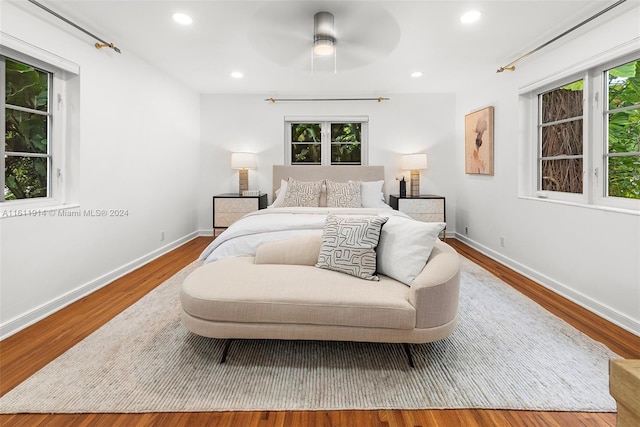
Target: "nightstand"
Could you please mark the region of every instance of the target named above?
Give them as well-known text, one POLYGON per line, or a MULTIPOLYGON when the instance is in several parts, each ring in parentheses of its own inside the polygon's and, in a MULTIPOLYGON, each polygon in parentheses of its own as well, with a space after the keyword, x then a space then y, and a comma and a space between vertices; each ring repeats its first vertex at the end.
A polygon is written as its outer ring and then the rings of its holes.
MULTIPOLYGON (((419 221, 428 222, 446 222, 445 197, 436 195, 422 195, 414 197, 409 196, 400 198, 398 195, 390 195, 390 206, 394 209, 398 210, 419 221)), ((443 231, 443 237, 446 241, 446 227, 443 231)))
POLYGON ((267 207, 267 193, 262 193, 257 196, 243 196, 237 193, 225 193, 213 196, 213 221, 214 237, 216 234, 216 229, 224 228, 228 227, 247 213, 253 212, 267 207))

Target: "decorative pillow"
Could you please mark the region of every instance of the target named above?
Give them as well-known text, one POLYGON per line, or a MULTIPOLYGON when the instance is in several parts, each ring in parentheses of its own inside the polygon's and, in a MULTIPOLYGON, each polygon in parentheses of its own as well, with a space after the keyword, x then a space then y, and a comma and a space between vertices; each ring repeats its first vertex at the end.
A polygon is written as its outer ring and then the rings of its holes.
POLYGON ((324 227, 322 239, 322 245, 316 267, 344 273, 368 280, 378 281, 379 277, 375 274, 377 265, 375 248, 378 244, 381 230, 388 218, 384 217, 355 217, 328 215, 324 227))
POLYGON ((331 180, 326 180, 327 196, 327 207, 356 208, 362 207, 361 198, 361 193, 360 184, 357 182, 351 181, 344 183, 329 181, 331 180))
POLYGON ((287 189, 288 182, 285 180, 281 180, 281 184, 279 189, 275 191, 276 198, 272 204, 268 206, 268 208, 281 207, 285 206, 284 205, 287 189))
POLYGON ((289 178, 283 207, 318 207, 321 189, 323 181, 311 181, 313 182, 298 181, 292 178, 289 178))
POLYGON ((426 264, 440 232, 444 229, 446 223, 428 223, 406 218, 391 216, 387 221, 382 231, 377 249, 377 272, 383 274, 410 286, 414 280, 421 272, 426 264))
POLYGON ((359 181, 361 189, 361 195, 362 207, 367 208, 390 208, 390 206, 385 203, 383 194, 382 189, 384 183, 383 179, 378 181, 359 181))

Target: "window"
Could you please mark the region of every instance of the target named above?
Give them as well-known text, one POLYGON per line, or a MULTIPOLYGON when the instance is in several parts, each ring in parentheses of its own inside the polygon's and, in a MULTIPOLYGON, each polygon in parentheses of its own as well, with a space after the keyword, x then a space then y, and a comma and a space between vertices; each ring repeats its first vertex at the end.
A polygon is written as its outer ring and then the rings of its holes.
POLYGON ((538 189, 545 191, 554 191, 570 193, 583 193, 583 81, 580 80, 539 95, 539 109, 538 138, 539 142, 538 153, 538 189))
POLYGON ((1 157, 4 162, 4 173, 2 179, 4 190, 0 197, 0 201, 49 197, 50 193, 51 163, 51 153, 50 132, 51 124, 50 99, 51 73, 36 68, 30 65, 7 58, 2 56, 4 80, 1 85, 5 87, 4 100, 4 130, 1 157))
POLYGON ((535 143, 531 156, 532 163, 522 169, 522 192, 540 197, 589 205, 616 207, 640 211, 640 58, 635 54, 577 73, 568 74, 566 78, 549 83, 530 92, 524 92, 522 98, 535 123, 530 135, 535 143))
POLYGON ((366 150, 367 118, 349 118, 343 117, 329 119, 285 118, 286 136, 286 163, 294 165, 298 164, 303 165, 307 164, 324 165, 366 165, 366 150))
POLYGON ((605 82, 607 86, 608 97, 604 112, 604 121, 607 125, 607 150, 604 155, 606 172, 606 195, 610 197, 616 197, 640 199, 640 150, 639 146, 640 138, 640 59, 605 71, 605 82))
POLYGON ((76 202, 78 186, 71 178, 79 173, 79 122, 78 111, 80 87, 79 66, 61 57, 24 42, 4 33, 0 45, 0 98, 3 102, 0 129, 2 140, 0 146, 0 162, 3 172, 0 176, 3 191, 0 196, 0 218, 23 214, 28 208, 31 213, 40 208, 56 208, 76 202))

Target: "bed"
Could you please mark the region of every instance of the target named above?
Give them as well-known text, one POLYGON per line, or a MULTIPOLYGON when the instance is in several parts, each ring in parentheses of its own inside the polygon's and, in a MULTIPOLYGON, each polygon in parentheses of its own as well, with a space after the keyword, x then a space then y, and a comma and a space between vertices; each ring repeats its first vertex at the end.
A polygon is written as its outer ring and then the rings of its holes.
MULTIPOLYGON (((384 167, 377 166, 273 166, 274 195, 271 207, 247 215, 219 235, 201 254, 202 265, 186 278, 181 288, 182 322, 191 332, 207 337, 233 339, 288 339, 366 341, 403 343, 411 364, 409 343, 422 343, 443 339, 454 331, 457 319, 459 284, 459 257, 453 249, 437 238, 445 224, 422 223, 390 208, 384 201, 384 167)), ((226 359, 227 345, 221 361, 226 359)))

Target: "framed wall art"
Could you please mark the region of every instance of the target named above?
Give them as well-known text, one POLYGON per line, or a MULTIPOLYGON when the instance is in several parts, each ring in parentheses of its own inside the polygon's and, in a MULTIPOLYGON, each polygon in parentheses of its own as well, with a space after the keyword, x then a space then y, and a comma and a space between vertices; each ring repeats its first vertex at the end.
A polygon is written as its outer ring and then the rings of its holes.
POLYGON ((465 172, 469 174, 494 175, 494 107, 490 106, 465 115, 465 172))

